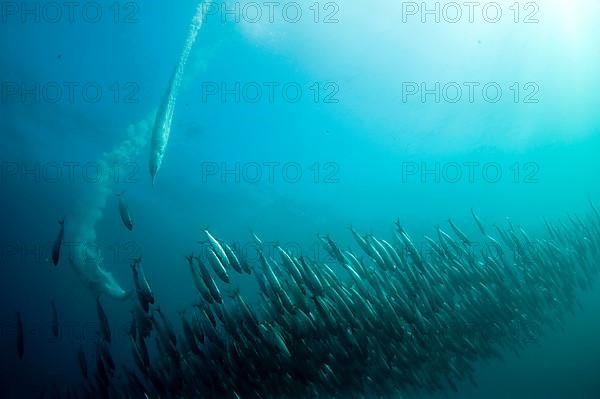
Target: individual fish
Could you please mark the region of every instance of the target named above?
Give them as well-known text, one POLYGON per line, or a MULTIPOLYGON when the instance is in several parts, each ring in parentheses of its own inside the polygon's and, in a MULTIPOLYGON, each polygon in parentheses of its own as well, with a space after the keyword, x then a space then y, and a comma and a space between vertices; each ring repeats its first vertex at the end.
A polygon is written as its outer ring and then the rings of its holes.
POLYGON ((131 346, 130 344, 131 352, 136 368, 144 375, 147 375, 149 367, 144 362, 137 344, 135 341, 131 340, 131 346))
MULTIPOLYGON (((421 272, 425 272, 425 266, 422 258, 420 254, 415 245, 404 229, 399 228, 400 234, 401 239, 407 249, 408 252, 415 265, 418 267, 421 272)), ((379 263, 384 263, 382 258, 379 256, 379 263)))
POLYGON ((182 320, 182 326, 186 340, 187 346, 193 353, 198 354, 200 350, 198 347, 195 334, 192 327, 188 321, 185 317, 184 312, 180 312, 181 322, 182 320))
POLYGON ((57 266, 60 260, 60 256, 62 244, 64 239, 64 218, 58 222, 60 226, 59 232, 54 242, 52 250, 52 261, 54 266, 57 266))
POLYGON ((351 225, 349 228, 355 240, 359 245, 359 246, 365 253, 369 254, 370 250, 369 245, 366 240, 366 239, 361 236, 351 225))
POLYGON ((204 300, 211 304, 214 303, 214 299, 204 281, 200 270, 196 263, 196 259, 193 254, 186 257, 190 270, 194 284, 197 290, 200 294, 204 300))
MULTIPOLYGON (((208 230, 205 229, 204 231, 207 236, 210 246, 220 261, 223 266, 228 268, 231 267, 226 253, 222 245, 210 234, 208 230)), ((210 256, 210 250, 209 253, 210 256)))
POLYGON ((157 112, 151 135, 149 169, 153 186, 155 181, 156 176, 162 165, 170 135, 176 103, 185 69, 190 53, 198 35, 200 29, 205 19, 204 13, 209 10, 212 0, 206 0, 198 5, 196 14, 192 20, 184 47, 177 64, 172 74, 166 91, 161 100, 159 108, 157 112))
POLYGON ((177 67, 172 75, 167 89, 161 101, 152 130, 150 144, 150 152, 149 169, 152 181, 152 185, 154 185, 156 177, 162 165, 170 135, 172 122, 176 103, 178 88, 176 83, 177 67))
POLYGON ((131 319, 127 333, 134 341, 137 340, 138 335, 137 318, 135 312, 135 310, 130 310, 131 319))
POLYGON ((175 333, 171 325, 166 318, 160 307, 157 307, 155 310, 158 314, 161 320, 162 326, 163 328, 166 332, 171 342, 175 345, 177 344, 177 341, 175 333))
POLYGON ((226 254, 229 263, 234 270, 239 274, 243 274, 245 272, 244 271, 240 262, 237 256, 231 247, 226 244, 223 244, 222 246, 226 254))
POLYGON ((149 337, 153 327, 152 322, 152 317, 146 312, 138 306, 135 306, 133 310, 133 317, 135 321, 135 329, 137 334, 134 338, 143 339, 149 337))
POLYGON ((454 232, 459 238, 462 242, 470 246, 471 242, 465 234, 455 225, 451 219, 448 219, 448 222, 454 232))
POLYGON ((326 237, 319 237, 323 243, 326 249, 331 257, 336 260, 340 263, 344 263, 346 261, 345 260, 341 251, 337 246, 337 244, 333 241, 329 235, 324 236, 326 237))
POLYGON ((260 251, 259 254, 260 259, 264 274, 273 290, 277 293, 282 292, 282 287, 280 282, 278 278, 274 272, 272 267, 270 263, 264 255, 262 251, 260 251))
POLYGON ((131 342, 131 347, 133 356, 137 366, 140 371, 145 374, 147 373, 147 370, 150 365, 150 360, 148 350, 144 338, 140 338, 137 342, 132 337, 131 342))
POLYGON ((218 257, 214 250, 209 247, 207 255, 208 261, 216 275, 224 282, 228 284, 230 283, 230 278, 225 267, 221 261, 220 257, 218 257))
POLYGON ((51 327, 53 336, 57 339, 59 335, 58 314, 55 303, 53 301, 51 302, 52 320, 51 327))
POLYGON ((155 299, 151 289, 142 268, 141 263, 141 257, 137 257, 131 265, 133 276, 134 284, 139 302, 142 307, 146 313, 149 311, 149 305, 155 303, 155 299))
POLYGON ((262 239, 255 234, 251 229, 250 232, 250 233, 256 243, 260 246, 264 245, 262 239))
POLYGON ((198 257, 195 258, 203 281, 211 294, 211 295, 216 302, 220 304, 222 303, 222 297, 218 288, 216 284, 210 275, 206 267, 198 257))
POLYGON ((198 309, 201 313, 202 316, 205 317, 213 328, 216 328, 217 324, 216 318, 214 316, 213 312, 203 305, 197 305, 198 309))
POLYGON ((124 197, 124 193, 116 194, 118 201, 118 208, 121 220, 123 224, 129 231, 133 230, 134 225, 132 217, 129 211, 129 207, 127 202, 124 197))
POLYGON ((115 363, 110 352, 107 347, 106 344, 102 343, 98 343, 97 347, 99 351, 104 364, 107 366, 110 371, 111 375, 115 370, 115 363))
POLYGON ((106 389, 110 386, 110 371, 108 370, 103 358, 99 350, 96 350, 96 372, 95 376, 98 381, 100 386, 106 389))
POLYGON ((22 360, 24 353, 24 330, 20 312, 17 312, 17 326, 16 324, 17 331, 16 344, 17 354, 20 360, 21 358, 22 360))
POLYGON ((297 266, 286 252, 279 246, 277 246, 277 250, 281 257, 282 261, 288 272, 291 276, 297 285, 302 285, 303 283, 301 274, 297 266))
POLYGON ((85 353, 82 346, 80 344, 78 351, 78 357, 77 355, 78 360, 78 364, 83 377, 86 378, 88 377, 88 368, 85 353))
POLYGON ((481 221, 473 209, 472 207, 471 209, 471 213, 474 220, 478 228, 483 236, 487 236, 486 230, 485 229, 481 221))
POLYGON ((99 296, 96 299, 96 308, 99 321, 100 325, 100 331, 102 339, 109 344, 111 341, 111 331, 107 316, 101 304, 99 296))
POLYGON ((324 288, 320 278, 318 277, 313 268, 311 262, 307 258, 301 257, 299 262, 296 265, 301 266, 302 270, 301 272, 304 280, 306 284, 314 295, 318 296, 323 294, 324 288))

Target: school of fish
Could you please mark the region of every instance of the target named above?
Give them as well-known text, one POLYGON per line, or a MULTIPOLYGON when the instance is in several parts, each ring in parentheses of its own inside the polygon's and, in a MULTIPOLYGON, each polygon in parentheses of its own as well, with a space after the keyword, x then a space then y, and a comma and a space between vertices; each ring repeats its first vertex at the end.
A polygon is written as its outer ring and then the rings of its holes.
MULTIPOLYGON (((600 215, 592 204, 592 213, 584 218, 569 216, 568 222, 546 223, 544 237, 533 238, 521 227, 510 223, 490 229, 472 212, 479 236, 470 238, 456 223, 449 221, 447 231, 437 226, 434 238, 424 237, 425 246, 417 243, 399 221, 390 240, 361 234, 351 228, 351 234, 362 252, 343 250, 328 235, 320 240, 334 262, 324 262, 293 255, 278 247, 274 256, 261 252, 259 261, 249 262, 234 248, 205 230, 207 250, 181 261, 189 267, 191 282, 199 294, 187 312, 169 318, 160 308, 138 257, 131 266, 135 294, 132 298, 130 337, 131 363, 116 368, 110 352, 111 330, 99 298, 96 302, 100 328, 95 367, 89 369, 82 348, 77 354, 83 380, 81 388, 69 390, 69 397, 132 398, 400 398, 421 392, 456 390, 460 382, 469 381, 475 385, 474 366, 477 361, 502 357, 506 350, 518 352, 547 328, 558 326, 566 312, 575 312, 577 292, 591 287, 600 270, 600 215), (244 276, 254 276, 258 292, 244 298, 233 282, 244 276), (475 243, 494 250, 473 251, 475 243)), ((17 353, 24 356, 22 333, 17 340, 17 353)))
MULTIPOLYGON (((80 386, 55 390, 55 397, 80 398, 404 398, 425 392, 456 391, 465 380, 476 385, 475 368, 477 361, 500 358, 505 351, 519 352, 546 329, 558 326, 566 312, 575 312, 578 291, 592 287, 600 268, 600 215, 592 203, 592 213, 583 218, 569 216, 568 222, 546 223, 543 237, 531 237, 522 227, 511 224, 486 226, 472 209, 471 216, 479 235, 471 237, 451 219, 446 230, 436 226, 434 238, 425 236, 422 243, 415 241, 401 222, 396 222, 392 237, 384 239, 349 229, 359 251, 344 249, 329 236, 319 237, 332 262, 289 253, 277 246, 275 253, 260 252, 258 261, 248 261, 238 249, 204 229, 206 250, 186 257, 180 263, 189 269, 189 280, 197 292, 197 300, 185 311, 173 316, 163 312, 144 272, 142 258, 135 259, 131 265, 133 291, 125 292, 100 269, 88 275, 69 258, 68 262, 95 294, 99 329, 93 364, 83 346, 79 345, 75 357, 83 378, 80 386), (113 339, 109 316, 102 305, 101 294, 109 292, 131 305, 131 323, 128 333, 131 357, 127 364, 116 363, 110 350, 113 339), (242 295, 237 283, 242 278, 254 278, 256 293, 242 295)), ((199 4, 183 50, 157 112, 151 132, 149 170, 153 186, 165 156, 177 98, 190 52, 203 22, 203 13, 210 1, 199 4)), ((19 311, 16 316, 16 352, 19 359, 26 357, 25 323, 19 311)), ((119 219, 130 232, 135 226, 126 200, 121 193, 118 198, 119 219)), ((52 264, 59 266, 64 235, 64 218, 52 249, 52 264)), ((58 339, 60 330, 57 306, 51 302, 52 335, 58 339)), ((253 239, 262 247, 262 240, 252 232, 253 239)))

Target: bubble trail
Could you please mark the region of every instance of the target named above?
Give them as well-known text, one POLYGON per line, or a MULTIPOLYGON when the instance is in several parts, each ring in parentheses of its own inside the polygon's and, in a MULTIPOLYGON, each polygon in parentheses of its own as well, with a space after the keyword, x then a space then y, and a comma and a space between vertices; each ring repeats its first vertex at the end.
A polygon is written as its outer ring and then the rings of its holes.
POLYGON ((149 168, 153 186, 157 174, 161 167, 165 154, 170 134, 173 117, 177 98, 183 78, 186 65, 192 48, 196 40, 203 23, 204 16, 204 12, 210 5, 212 1, 208 0, 198 5, 196 13, 192 21, 187 39, 184 48, 174 72, 171 81, 159 108, 152 132, 150 154, 149 168))
MULTIPOLYGON (((182 53, 177 64, 166 94, 157 113, 139 122, 129 126, 127 138, 113 150, 105 154, 99 162, 99 169, 105 171, 133 160, 147 144, 148 133, 152 130, 150 167, 153 181, 162 163, 171 128, 176 101, 181 85, 191 50, 196 40, 204 18, 204 12, 213 1, 208 0, 199 4, 189 30, 182 53)), ((94 294, 104 294, 117 299, 126 299, 129 295, 114 278, 111 273, 104 269, 101 251, 95 243, 97 238, 96 226, 103 216, 104 210, 108 199, 113 193, 111 176, 104 173, 94 185, 92 190, 81 200, 70 227, 70 232, 73 242, 77 244, 69 262, 78 277, 94 294)))

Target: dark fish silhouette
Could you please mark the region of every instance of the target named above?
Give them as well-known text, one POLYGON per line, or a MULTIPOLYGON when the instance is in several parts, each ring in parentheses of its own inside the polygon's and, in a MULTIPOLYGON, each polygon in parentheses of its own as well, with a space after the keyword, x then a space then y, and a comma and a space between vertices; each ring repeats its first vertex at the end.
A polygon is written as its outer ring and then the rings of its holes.
POLYGON ((122 221, 124 225, 129 231, 133 231, 133 220, 131 216, 127 202, 124 197, 123 193, 115 195, 118 197, 118 203, 119 213, 122 221))
POLYGON ((98 317, 100 324, 100 331, 102 339, 108 343, 112 342, 111 341, 111 332, 107 316, 100 302, 99 296, 96 299, 96 305, 98 317))
POLYGON ((78 352, 78 362, 80 370, 84 378, 88 378, 88 368, 85 353, 82 346, 80 345, 78 352))
POLYGON ((137 296, 139 302, 141 306, 146 313, 149 311, 149 306, 155 302, 155 299, 152 292, 142 268, 141 261, 141 257, 137 257, 130 266, 132 271, 135 289, 137 296))
POLYGON ((58 234, 55 240, 52 251, 52 261, 55 267, 56 266, 57 266, 59 262, 62 243, 64 238, 64 218, 61 220, 59 220, 60 229, 58 234))

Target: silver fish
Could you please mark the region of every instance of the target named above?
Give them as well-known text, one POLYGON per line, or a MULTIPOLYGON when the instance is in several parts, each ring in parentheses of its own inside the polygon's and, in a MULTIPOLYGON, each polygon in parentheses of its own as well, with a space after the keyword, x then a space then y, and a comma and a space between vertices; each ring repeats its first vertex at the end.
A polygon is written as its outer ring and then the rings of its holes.
POLYGON ((118 198, 118 206, 120 217, 125 227, 130 231, 132 231, 134 226, 133 220, 131 216, 127 202, 124 197, 122 192, 121 194, 115 194, 118 198))

